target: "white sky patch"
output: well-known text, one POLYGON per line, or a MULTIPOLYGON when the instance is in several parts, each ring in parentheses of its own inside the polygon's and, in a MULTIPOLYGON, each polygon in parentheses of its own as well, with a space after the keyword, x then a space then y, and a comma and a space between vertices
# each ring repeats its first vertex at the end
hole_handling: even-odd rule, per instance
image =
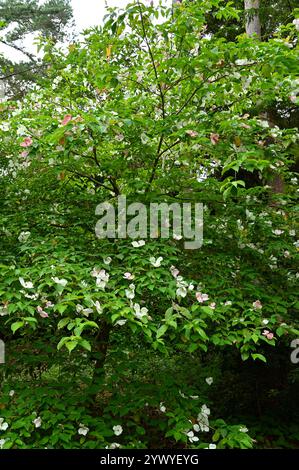
POLYGON ((126 6, 130 2, 127 0, 108 0, 107 2, 104 0, 72 0, 72 5, 74 13, 76 24, 78 31, 100 24, 105 14, 105 4, 112 7, 122 7, 126 6))

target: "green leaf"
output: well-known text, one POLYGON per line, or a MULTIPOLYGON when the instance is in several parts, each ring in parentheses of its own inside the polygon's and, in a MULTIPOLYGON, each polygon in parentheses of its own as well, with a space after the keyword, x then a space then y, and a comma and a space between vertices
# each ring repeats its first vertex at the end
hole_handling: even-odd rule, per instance
POLYGON ((251 354, 251 355, 254 360, 258 359, 266 363, 267 361, 266 357, 264 355, 260 354, 251 354))
POLYGON ((60 329, 64 328, 71 320, 68 316, 67 318, 63 318, 63 319, 59 321, 57 328, 60 329))
POLYGON ((65 343, 65 345, 69 352, 71 352, 78 346, 78 342, 76 341, 69 341, 65 343))
POLYGON ((159 327, 156 334, 156 338, 158 339, 164 335, 168 328, 168 325, 164 324, 163 325, 159 327))
POLYGON ((80 345, 85 349, 89 351, 91 351, 91 346, 90 342, 84 339, 83 338, 80 342, 80 345))
POLYGON ((24 321, 18 321, 16 322, 11 325, 11 329, 14 334, 16 331, 24 326, 24 321))

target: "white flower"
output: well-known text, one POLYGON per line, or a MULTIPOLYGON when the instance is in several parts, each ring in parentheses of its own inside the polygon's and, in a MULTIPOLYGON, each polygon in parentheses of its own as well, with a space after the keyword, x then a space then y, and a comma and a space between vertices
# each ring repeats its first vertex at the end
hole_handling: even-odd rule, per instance
POLYGON ((119 443, 111 443, 110 445, 105 447, 107 449, 114 449, 119 448, 121 447, 119 443))
POLYGON ((210 415, 210 410, 206 405, 202 405, 201 410, 202 411, 198 414, 197 419, 200 429, 203 432, 209 432, 209 420, 208 416, 210 415))
POLYGON ((115 435, 118 436, 122 434, 123 430, 122 426, 120 425, 115 425, 114 427, 113 425, 113 430, 115 435))
POLYGON ((100 288, 105 289, 106 285, 109 280, 109 274, 103 269, 100 270, 96 268, 95 267, 91 273, 92 277, 96 277, 96 286, 100 288))
POLYGON ((155 267, 160 267, 161 265, 162 260, 163 262, 163 257, 159 257, 156 259, 155 257, 151 257, 150 260, 151 264, 155 267))
POLYGON ((297 18, 293 20, 293 23, 298 31, 299 31, 299 18, 297 18))
POLYGON ((78 304, 76 306, 76 310, 79 315, 81 313, 87 317, 89 316, 89 314, 93 313, 93 309, 89 308, 84 308, 82 305, 78 304))
POLYGON ((257 301, 253 302, 253 304, 252 304, 254 309, 262 309, 262 302, 261 304, 260 300, 255 300, 257 301))
POLYGON ((120 133, 116 135, 115 138, 116 140, 120 142, 124 140, 124 138, 125 138, 123 134, 120 133))
POLYGON ((206 382, 209 386, 212 385, 213 381, 213 377, 209 377, 205 379, 206 382))
POLYGON ((134 275, 132 273, 128 272, 126 272, 125 274, 124 272, 123 278, 127 280, 132 280, 134 279, 134 275))
POLYGON ((150 140, 148 136, 143 132, 140 136, 141 141, 143 145, 144 145, 148 144, 150 140))
POLYGON ((96 278, 96 285, 98 288, 105 289, 107 282, 98 278, 96 278))
POLYGON ((30 282, 25 282, 23 278, 21 277, 20 276, 19 281, 23 288, 24 287, 26 289, 32 289, 34 287, 33 283, 29 281, 30 282))
POLYGON ((133 309, 134 307, 135 316, 140 319, 145 316, 147 316, 148 311, 149 310, 145 307, 140 308, 140 305, 137 303, 135 303, 133 309))
POLYGON ((182 238, 182 236, 174 233, 173 236, 174 239, 178 241, 180 241, 182 238))
POLYGON ((201 413, 202 413, 208 416, 209 414, 210 416, 210 409, 204 404, 201 409, 201 413))
POLYGON ((207 415, 199 413, 197 418, 199 426, 200 426, 200 430, 203 432, 209 432, 209 421, 207 415))
POLYGON ((161 412, 164 413, 166 412, 166 408, 163 403, 164 402, 161 402, 159 407, 161 412))
POLYGON ((252 212, 247 209, 246 208, 245 214, 246 212, 246 217, 249 221, 250 220, 254 221, 256 218, 255 216, 252 212))
POLYGON ((248 428, 246 427, 242 427, 238 430, 241 432, 246 433, 248 432, 248 428))
POLYGON ((98 278, 102 280, 107 280, 107 275, 109 279, 109 276, 104 269, 93 268, 92 273, 91 271, 91 276, 94 277, 98 278))
POLYGON ((127 298, 131 300, 134 299, 135 295, 135 286, 134 284, 130 284, 129 289, 126 289, 125 292, 127 298))
POLYGON ((4 421, 4 418, 0 418, 0 431, 6 431, 8 427, 8 423, 4 421))
POLYGON ((6 439, 0 439, 0 449, 3 449, 3 447, 6 441, 6 439))
POLYGON ((137 72, 136 76, 138 84, 139 83, 141 83, 143 79, 144 75, 145 74, 141 71, 140 71, 138 72, 137 72))
POLYGON ((263 319, 262 322, 262 324, 267 325, 269 322, 269 320, 267 319, 263 319))
POLYGON ((289 233, 290 236, 295 236, 296 234, 295 230, 290 230, 289 233))
POLYGON ((199 438, 196 436, 195 436, 193 431, 190 431, 186 433, 187 436, 190 442, 195 442, 199 441, 199 438))
POLYGON ((276 230, 272 230, 272 232, 273 234, 278 236, 284 233, 284 230, 274 229, 276 230))
POLYGON ((232 305, 232 301, 227 301, 223 304, 226 306, 231 306, 232 305))
POLYGON ((9 395, 11 397, 13 397, 15 393, 15 391, 14 390, 10 390, 9 395))
POLYGON ((238 59, 235 61, 236 65, 242 66, 243 65, 247 65, 249 63, 247 59, 238 59))
POLYGON ((18 238, 19 242, 24 243, 28 240, 31 234, 30 232, 21 232, 18 238))
POLYGON ((0 129, 4 131, 4 132, 8 132, 10 130, 10 126, 8 122, 4 122, 0 125, 0 129))
POLYGON ((200 304, 201 303, 202 303, 208 300, 209 300, 209 296, 206 294, 202 294, 201 292, 197 292, 196 294, 196 298, 200 304))
POLYGON ((38 293, 34 294, 30 294, 26 293, 23 291, 22 290, 22 294, 23 292, 25 297, 30 299, 33 300, 37 300, 39 296, 39 294, 38 293))
POLYGON ((176 278, 179 274, 179 270, 177 269, 173 266, 171 266, 170 271, 172 275, 172 276, 176 278))
POLYGON ((99 301, 95 301, 97 302, 93 302, 94 307, 95 307, 98 314, 101 314, 103 310, 99 301))
POLYGON ((187 291, 186 287, 182 286, 180 286, 176 291, 177 296, 181 297, 183 298, 187 296, 187 291))
POLYGON ((52 277, 51 279, 57 284, 58 284, 64 287, 67 285, 68 281, 64 279, 60 279, 57 277, 52 277))
POLYGON ((5 316, 9 314, 8 309, 7 310, 6 306, 0 306, 0 316, 5 316))
POLYGON ((85 424, 80 423, 79 425, 78 434, 81 435, 86 436, 89 431, 89 428, 84 425, 85 424))
POLYGON ((127 319, 122 319, 118 320, 115 324, 116 325, 123 326, 127 321, 127 319))
POLYGON ((209 444, 209 446, 204 449, 216 449, 217 448, 216 444, 209 444))
POLYGON ((112 258, 110 257, 108 257, 104 259, 104 264, 108 265, 112 262, 112 258))
POLYGON ((192 284, 191 284, 188 286, 188 290, 191 291, 195 290, 194 289, 194 285, 192 284))
POLYGON ((39 417, 35 419, 31 422, 34 424, 35 428, 37 428, 41 427, 42 422, 41 417, 39 417))
POLYGON ((209 307, 214 310, 216 308, 216 304, 217 303, 213 302, 209 304, 209 307))
POLYGON ((140 240, 138 241, 134 241, 133 240, 132 245, 134 248, 138 248, 141 247, 145 245, 145 241, 144 240, 140 240))

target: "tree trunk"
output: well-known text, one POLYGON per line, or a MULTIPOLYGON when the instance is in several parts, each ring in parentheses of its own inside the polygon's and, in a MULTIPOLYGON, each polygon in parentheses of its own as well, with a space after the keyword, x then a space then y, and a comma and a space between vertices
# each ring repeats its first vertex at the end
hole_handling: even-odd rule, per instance
POLYGON ((108 348, 109 342, 109 338, 111 329, 111 325, 103 321, 101 324, 101 329, 99 333, 96 338, 96 343, 94 347, 95 366, 92 381, 92 386, 97 386, 97 384, 100 384, 104 377, 104 367, 108 348))
POLYGON ((259 15, 260 1, 261 0, 244 0, 245 5, 246 27, 246 33, 250 36, 256 35, 260 40, 261 36, 261 24, 259 15))

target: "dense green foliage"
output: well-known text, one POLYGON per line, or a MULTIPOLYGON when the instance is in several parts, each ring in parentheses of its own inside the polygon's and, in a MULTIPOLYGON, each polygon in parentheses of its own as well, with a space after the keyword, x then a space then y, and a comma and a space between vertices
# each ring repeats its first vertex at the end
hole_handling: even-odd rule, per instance
POLYGON ((248 448, 259 446, 290 446, 299 444, 299 429, 295 419, 298 390, 298 368, 290 361, 290 342, 299 336, 297 289, 298 242, 296 238, 298 129, 290 118, 299 106, 298 32, 292 21, 263 42, 242 34, 232 39, 206 33, 209 17, 234 21, 239 14, 230 2, 197 0, 170 8, 153 8, 134 2, 123 11, 110 9, 103 27, 88 32, 82 41, 71 45, 67 55, 47 43, 43 60, 52 63, 41 85, 21 101, 1 104, 0 195, 1 199, 0 334, 6 345, 6 364, 1 366, 0 433, 3 448, 158 448, 207 448, 248 448), (95 207, 106 200, 116 205, 118 194, 126 195, 129 202, 200 202, 204 204, 204 243, 199 250, 184 250, 184 240, 148 239, 137 248, 130 239, 97 239, 94 231, 97 220, 95 207))

